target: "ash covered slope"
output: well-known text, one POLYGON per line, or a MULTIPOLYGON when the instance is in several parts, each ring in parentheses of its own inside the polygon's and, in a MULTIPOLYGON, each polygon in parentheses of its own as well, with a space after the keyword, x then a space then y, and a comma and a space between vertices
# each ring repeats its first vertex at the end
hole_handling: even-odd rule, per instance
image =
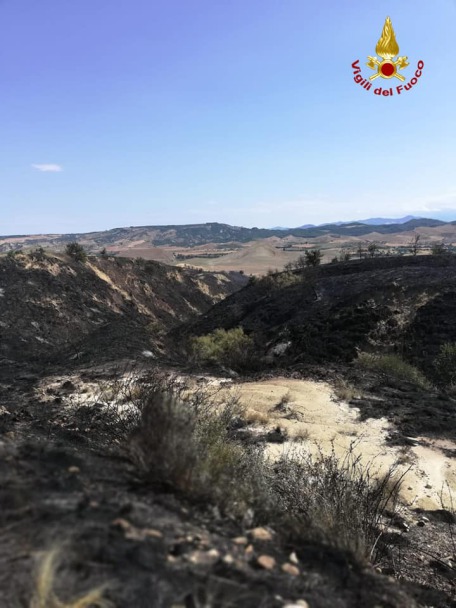
POLYGON ((257 341, 259 358, 271 352, 271 348, 280 343, 289 344, 281 363, 301 362, 318 363, 353 360, 359 349, 376 350, 401 344, 405 355, 424 368, 437 353, 441 344, 456 341, 456 258, 449 256, 418 256, 359 260, 323 266, 303 277, 297 273, 268 276, 251 284, 212 308, 205 314, 179 331, 180 339, 184 331, 188 336, 205 334, 219 327, 227 329, 240 326, 257 341))
POLYGON ((19 254, 11 258, 0 259, 0 357, 5 361, 62 361, 85 357, 105 359, 124 355, 136 356, 145 348, 154 352, 160 347, 160 336, 176 324, 208 310, 215 303, 241 287, 247 280, 237 273, 208 273, 171 267, 155 262, 135 263, 129 260, 113 260, 93 257, 82 263, 63 255, 49 255, 19 254))

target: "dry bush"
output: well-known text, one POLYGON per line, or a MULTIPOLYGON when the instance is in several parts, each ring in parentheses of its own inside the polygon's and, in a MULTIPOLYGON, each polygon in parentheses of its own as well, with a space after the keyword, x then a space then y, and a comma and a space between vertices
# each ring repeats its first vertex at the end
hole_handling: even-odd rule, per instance
POLYGON ((79 598, 66 601, 62 601, 56 594, 55 588, 57 583, 58 570, 60 565, 59 554, 57 550, 46 552, 40 562, 36 577, 34 594, 30 604, 30 608, 113 608, 113 604, 103 597, 107 585, 102 586, 82 594, 79 598))
POLYGON ((343 457, 339 459, 334 450, 329 454, 320 453, 317 457, 301 452, 282 457, 274 466, 275 473, 271 480, 271 491, 274 495, 274 500, 277 516, 292 535, 317 540, 342 549, 349 550, 359 557, 376 560, 381 547, 379 527, 381 520, 387 509, 391 510, 396 502, 402 480, 405 474, 398 475, 396 466, 391 467, 386 474, 380 477, 373 464, 363 465, 355 452, 355 442, 343 457))
POLYGON ((140 422, 131 437, 129 446, 130 456, 143 480, 182 494, 191 499, 217 505, 224 512, 241 518, 248 508, 253 511, 256 524, 269 525, 301 539, 323 541, 332 546, 350 550, 363 557, 376 554, 380 547, 378 525, 383 514, 395 502, 403 475, 396 477, 396 468, 392 467, 384 477, 379 478, 373 465, 364 467, 355 453, 355 442, 344 458, 339 458, 334 452, 313 457, 296 448, 293 453, 275 462, 268 461, 261 449, 243 444, 236 440, 236 429, 243 425, 245 414, 235 401, 222 404, 204 388, 194 392, 183 386, 144 386, 140 422))
MULTIPOLYGON (((258 446, 246 448, 233 438, 235 429, 244 425, 243 412, 235 396, 221 405, 216 393, 211 393, 206 389, 191 390, 188 386, 168 379, 161 386, 145 384, 140 405, 141 419, 131 435, 129 447, 130 455, 144 479, 151 483, 179 492, 198 501, 210 502, 231 513, 242 514, 254 498, 256 484, 251 479, 262 465, 262 454, 258 446)), ((261 482, 262 476, 259 472, 257 479, 261 482)))

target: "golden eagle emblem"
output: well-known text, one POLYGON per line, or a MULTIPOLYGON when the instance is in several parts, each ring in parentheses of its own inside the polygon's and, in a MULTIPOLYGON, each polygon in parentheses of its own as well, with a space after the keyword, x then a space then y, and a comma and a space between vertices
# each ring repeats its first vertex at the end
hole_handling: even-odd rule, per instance
POLYGON ((399 48, 390 17, 386 17, 381 36, 376 46, 376 54, 383 59, 381 61, 376 57, 368 56, 369 61, 366 65, 370 68, 378 71, 368 79, 373 80, 380 76, 380 77, 388 79, 395 77, 402 81, 406 78, 397 72, 398 69, 402 70, 409 65, 407 56, 402 56, 393 61, 393 58, 399 54, 399 48))

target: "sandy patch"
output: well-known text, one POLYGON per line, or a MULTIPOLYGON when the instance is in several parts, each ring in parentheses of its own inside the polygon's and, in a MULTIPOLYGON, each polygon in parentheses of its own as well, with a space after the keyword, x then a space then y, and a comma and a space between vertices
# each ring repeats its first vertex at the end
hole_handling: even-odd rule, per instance
POLYGON ((232 385, 228 390, 238 392, 242 404, 246 406, 252 419, 258 414, 258 420, 262 422, 269 417, 267 426, 273 428, 279 425, 288 432, 290 440, 282 444, 269 444, 268 452, 275 457, 298 446, 315 454, 320 450, 327 453, 334 447, 337 454, 344 456, 352 444, 364 463, 373 463, 373 470, 380 474, 399 459, 402 463, 397 470, 404 471, 411 466, 411 470, 405 475, 401 496, 404 502, 410 506, 431 509, 441 508, 441 493, 448 495, 447 483, 456 497, 456 443, 416 437, 418 445, 405 449, 387 445, 386 439, 391 427, 389 422, 384 418, 361 421, 358 410, 343 402, 337 402, 331 387, 325 383, 279 378, 272 380, 232 385), (286 401, 286 412, 282 412, 277 407, 281 400, 286 401), (304 438, 304 443, 297 443, 295 438, 304 438))

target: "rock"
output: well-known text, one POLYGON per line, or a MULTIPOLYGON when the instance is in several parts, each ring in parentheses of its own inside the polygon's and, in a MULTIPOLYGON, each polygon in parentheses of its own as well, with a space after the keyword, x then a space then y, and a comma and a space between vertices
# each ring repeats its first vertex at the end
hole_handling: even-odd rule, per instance
POLYGON ((76 474, 80 473, 80 468, 77 466, 71 466, 68 468, 68 472, 71 474, 76 474))
POLYGON ((143 529, 142 531, 145 537, 158 538, 163 538, 163 534, 159 531, 154 529, 146 528, 147 529, 143 529))
POLYGON ((271 531, 266 528, 262 527, 258 527, 249 531, 249 533, 252 539, 260 541, 272 541, 273 539, 273 535, 271 531))
POLYGON ((236 537, 233 539, 233 543, 237 545, 246 545, 248 544, 248 540, 247 537, 239 536, 240 537, 236 537))
POLYGON ((268 432, 266 436, 266 440, 269 442, 276 443, 281 443, 285 442, 287 438, 287 434, 279 427, 275 427, 277 428, 273 430, 268 432))
POLYGON ((423 527, 427 524, 423 521, 418 521, 417 524, 417 526, 422 527, 423 527))
POLYGON ((262 568, 266 570, 272 570, 274 569, 276 565, 276 561, 272 556, 266 555, 262 555, 257 558, 257 565, 262 568))
POLYGON ((131 540, 143 541, 147 538, 162 538, 163 536, 161 532, 157 530, 147 528, 141 529, 142 528, 137 528, 127 520, 122 518, 118 518, 112 522, 112 526, 120 528, 124 533, 125 538, 131 540))
POLYGON ((310 608, 310 605, 304 600, 297 600, 295 603, 291 604, 287 604, 282 608, 310 608))
POLYGON ((301 573, 298 567, 290 563, 284 563, 281 568, 283 572, 292 576, 297 576, 301 573))
POLYGON ((234 562, 235 561, 232 555, 228 554, 224 556, 222 560, 224 564, 231 566, 234 562))
POLYGON ((186 556, 186 559, 192 563, 199 566, 213 566, 219 561, 220 557, 220 553, 216 549, 212 549, 208 551, 199 551, 201 550, 194 551, 186 556))
POLYGON ((242 523, 244 527, 245 528, 249 528, 252 526, 254 518, 254 513, 253 509, 249 508, 248 508, 245 513, 243 517, 242 523))
POLYGON ((294 564, 297 565, 299 562, 296 552, 292 552, 289 557, 289 561, 294 564))

